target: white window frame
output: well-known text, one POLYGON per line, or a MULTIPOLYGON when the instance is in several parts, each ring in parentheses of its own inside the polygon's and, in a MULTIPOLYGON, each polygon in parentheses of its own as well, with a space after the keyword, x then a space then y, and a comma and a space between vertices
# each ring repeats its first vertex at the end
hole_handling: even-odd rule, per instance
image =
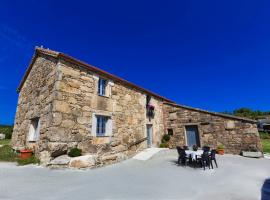
POLYGON ((95 92, 100 96, 107 97, 111 97, 112 93, 112 87, 114 86, 114 82, 105 78, 101 77, 97 76, 99 75, 94 74, 93 77, 96 82, 97 87, 96 88, 97 91, 95 92), (100 80, 104 80, 106 81, 106 85, 104 89, 103 91, 103 89, 101 90, 100 80), (103 93, 99 92, 101 91, 105 92, 103 93))
POLYGON ((113 125, 112 121, 112 117, 107 115, 97 114, 94 113, 92 116, 92 135, 96 137, 107 137, 112 136, 112 129, 113 125), (98 127, 98 122, 97 124, 98 118, 98 117, 102 117, 107 118, 107 120, 105 126, 105 133, 101 135, 97 133, 98 127))
POLYGON ((40 132, 40 126, 41 126, 40 122, 40 118, 35 118, 31 120, 31 122, 28 135, 28 141, 31 142, 35 142, 39 140, 40 132))
POLYGON ((107 96, 107 92, 108 94, 107 90, 108 84, 108 80, 101 78, 99 78, 98 83, 98 95, 103 96, 107 96))

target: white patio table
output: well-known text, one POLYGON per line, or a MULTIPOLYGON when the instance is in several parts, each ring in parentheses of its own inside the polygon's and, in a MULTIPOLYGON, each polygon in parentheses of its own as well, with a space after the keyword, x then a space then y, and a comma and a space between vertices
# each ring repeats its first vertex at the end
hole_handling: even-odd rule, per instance
POLYGON ((191 156, 192 160, 196 160, 196 156, 202 157, 200 156, 203 154, 203 150, 199 150, 195 151, 191 150, 186 150, 186 152, 185 150, 186 154, 188 157, 191 156))

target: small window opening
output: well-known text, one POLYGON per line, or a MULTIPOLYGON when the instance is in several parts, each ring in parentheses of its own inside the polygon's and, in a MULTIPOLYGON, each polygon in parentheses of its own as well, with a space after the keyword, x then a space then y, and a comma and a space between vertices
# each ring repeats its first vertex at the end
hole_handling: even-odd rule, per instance
POLYGON ((40 131, 40 120, 39 118, 35 118, 31 120, 31 121, 28 137, 28 141, 31 142, 35 142, 39 139, 40 131))
POLYGON ((168 135, 173 136, 173 129, 168 129, 167 131, 168 135))

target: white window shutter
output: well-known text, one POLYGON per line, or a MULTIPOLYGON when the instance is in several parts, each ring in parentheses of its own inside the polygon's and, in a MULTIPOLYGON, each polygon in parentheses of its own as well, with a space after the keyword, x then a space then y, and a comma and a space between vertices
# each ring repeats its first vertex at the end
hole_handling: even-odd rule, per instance
POLYGON ((109 98, 110 97, 112 96, 112 88, 114 85, 115 84, 111 81, 108 81, 108 93, 107 93, 109 98))
POLYGON ((99 79, 100 79, 97 75, 93 75, 94 80, 97 82, 95 84, 96 90, 97 95, 99 92, 99 79))
POLYGON ((111 95, 110 89, 111 87, 108 83, 105 88, 105 95, 106 97, 110 97, 111 95))
POLYGON ((97 123, 97 119, 95 113, 93 113, 92 116, 92 134, 90 135, 95 136, 96 136, 97 123))
POLYGON ((40 128, 41 124, 40 123, 40 118, 38 121, 37 127, 35 131, 35 133, 34 140, 37 141, 39 140, 40 132, 40 128))
POLYGON ((113 127, 112 123, 112 119, 110 118, 108 118, 108 120, 106 124, 106 136, 112 136, 112 127, 113 127))
POLYGON ((28 141, 33 141, 34 140, 35 130, 33 125, 31 122, 28 135, 28 141))

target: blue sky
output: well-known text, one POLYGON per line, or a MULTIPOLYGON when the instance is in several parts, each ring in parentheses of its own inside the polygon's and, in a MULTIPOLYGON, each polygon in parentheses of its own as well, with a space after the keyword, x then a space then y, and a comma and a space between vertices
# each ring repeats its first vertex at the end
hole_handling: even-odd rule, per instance
POLYGON ((269 76, 270 72, 270 2, 266 0, 256 1, 245 0, 209 1, 187 1, 160 1, 156 0, 140 1, 102 1, 40 1, 33 0, 29 1, 1 1, 0 8, 0 124, 13 124, 17 101, 16 89, 28 65, 33 54, 34 47, 42 45, 47 48, 61 51, 101 68, 182 104, 214 111, 232 110, 239 107, 249 107, 253 109, 270 110, 269 76))

